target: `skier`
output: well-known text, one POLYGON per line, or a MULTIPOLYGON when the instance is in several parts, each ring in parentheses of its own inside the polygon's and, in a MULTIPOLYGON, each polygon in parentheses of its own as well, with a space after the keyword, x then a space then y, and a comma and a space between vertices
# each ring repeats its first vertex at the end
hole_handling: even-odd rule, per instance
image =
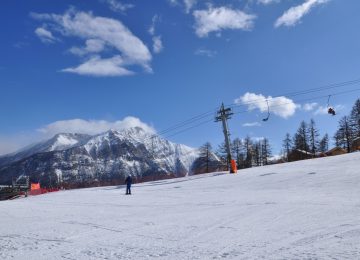
POLYGON ((330 107, 328 109, 328 114, 332 114, 334 117, 336 113, 334 109, 330 107))
POLYGON ((132 178, 129 174, 125 180, 126 188, 126 195, 131 195, 131 190, 132 178))

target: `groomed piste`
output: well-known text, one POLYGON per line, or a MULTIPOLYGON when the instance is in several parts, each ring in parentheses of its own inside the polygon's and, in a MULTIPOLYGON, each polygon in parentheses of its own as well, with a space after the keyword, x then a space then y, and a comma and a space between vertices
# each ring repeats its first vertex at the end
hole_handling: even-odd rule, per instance
POLYGON ((63 191, 9 201, 0 201, 0 259, 263 259, 360 259, 360 152, 346 155, 281 164, 238 171, 236 175, 221 172, 133 185, 133 195, 125 196, 124 186, 104 187, 63 191))

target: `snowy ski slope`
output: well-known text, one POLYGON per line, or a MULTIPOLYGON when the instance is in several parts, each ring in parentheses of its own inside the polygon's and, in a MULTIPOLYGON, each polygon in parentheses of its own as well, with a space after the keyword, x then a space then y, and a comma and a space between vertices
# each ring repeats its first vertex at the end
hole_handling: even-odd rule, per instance
POLYGON ((0 202, 0 259, 360 259, 360 153, 243 170, 236 175, 217 173, 141 184, 133 186, 133 196, 124 196, 124 187, 104 187, 60 192, 10 201, 0 202))

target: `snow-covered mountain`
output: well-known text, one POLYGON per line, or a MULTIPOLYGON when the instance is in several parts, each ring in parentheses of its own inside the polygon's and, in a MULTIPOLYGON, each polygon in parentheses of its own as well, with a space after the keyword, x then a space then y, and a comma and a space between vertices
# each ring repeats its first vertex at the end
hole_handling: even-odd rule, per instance
MULTIPOLYGON (((45 185, 61 181, 70 185, 91 185, 97 182, 106 183, 118 183, 123 181, 125 175, 131 174, 139 180, 149 180, 183 176, 190 174, 194 167, 194 163, 199 156, 198 150, 181 144, 176 144, 164 139, 159 136, 145 131, 139 126, 122 131, 110 130, 104 133, 93 136, 74 134, 60 134, 49 140, 33 146, 7 158, 7 162, 0 165, 0 183, 8 183, 12 178, 23 174, 30 175, 32 181, 39 181, 45 185)), ((221 166, 215 157, 215 167, 221 166)))
POLYGON ((30 145, 24 148, 17 152, 4 156, 0 156, 0 167, 20 160, 38 153, 65 150, 72 147, 83 144, 89 140, 91 136, 84 134, 61 133, 56 135, 52 138, 35 144, 30 145))

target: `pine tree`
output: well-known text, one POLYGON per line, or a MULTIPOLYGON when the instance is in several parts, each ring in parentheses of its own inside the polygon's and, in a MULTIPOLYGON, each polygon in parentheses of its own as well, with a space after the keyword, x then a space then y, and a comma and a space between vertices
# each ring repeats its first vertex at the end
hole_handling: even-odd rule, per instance
POLYGON ((262 159, 263 165, 268 165, 268 160, 272 153, 271 152, 271 148, 269 142, 270 141, 266 138, 264 138, 262 142, 261 151, 262 149, 261 155, 262 153, 262 159))
POLYGON ((320 140, 319 147, 319 151, 323 153, 327 152, 329 148, 328 149, 329 139, 328 134, 325 134, 323 138, 320 140))
POLYGON ((341 118, 339 122, 339 127, 334 136, 335 141, 337 146, 340 146, 347 150, 348 153, 352 152, 351 151, 351 146, 354 135, 352 131, 351 125, 350 122, 349 117, 345 116, 341 118))
POLYGON ((254 143, 253 148, 253 157, 254 163, 256 166, 260 166, 262 165, 262 161, 261 146, 261 141, 258 141, 254 143))
MULTIPOLYGON (((294 148, 305 152, 309 152, 309 144, 308 139, 309 141, 307 130, 307 123, 306 125, 305 121, 302 121, 294 137, 294 148)), ((304 159, 303 157, 302 159, 304 159)))
POLYGON ((288 162, 289 160, 289 155, 292 149, 293 143, 292 141, 289 133, 287 133, 284 140, 283 141, 283 149, 286 154, 286 158, 288 162))
POLYGON ((350 118, 350 123, 353 135, 353 138, 360 137, 360 99, 357 99, 351 111, 350 118))
POLYGON ((319 148, 319 132, 317 128, 316 127, 315 121, 312 118, 308 127, 308 134, 310 147, 309 147, 313 157, 314 158, 319 148))

